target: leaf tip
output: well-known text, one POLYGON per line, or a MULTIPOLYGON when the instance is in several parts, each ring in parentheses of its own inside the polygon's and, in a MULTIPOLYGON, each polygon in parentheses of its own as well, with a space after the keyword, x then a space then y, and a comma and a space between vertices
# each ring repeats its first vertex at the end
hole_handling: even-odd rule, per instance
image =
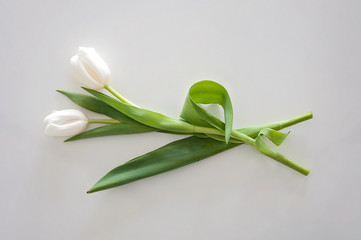
POLYGON ((82 86, 81 88, 91 94, 97 93, 97 91, 89 88, 85 87, 82 86))
POLYGON ((95 91, 91 89, 83 86, 81 86, 81 88, 89 92, 90 91, 95 91))
POLYGON ((90 188, 86 193, 88 194, 93 193, 99 191, 99 189, 98 189, 94 186, 90 188))
POLYGON ((65 140, 63 141, 65 142, 69 142, 74 140, 73 137, 71 137, 65 140))

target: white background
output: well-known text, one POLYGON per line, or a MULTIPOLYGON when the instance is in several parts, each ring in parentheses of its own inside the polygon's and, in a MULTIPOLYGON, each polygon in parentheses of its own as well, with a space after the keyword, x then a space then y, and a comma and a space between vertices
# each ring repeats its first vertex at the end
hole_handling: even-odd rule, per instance
MULTIPOLYGON (((1 190, 0 203, 0 239, 269 239, 361 239, 361 194, 360 190, 361 146, 361 98, 360 94, 361 60, 361 2, 356 0, 256 1, 69 1, 12 1, 0 0, 0 104, 1 108, 0 171, 1 190), (174 117, 178 116, 188 89, 195 82, 204 79, 212 79, 224 85, 231 95, 235 114, 234 126, 239 127, 290 118, 313 110, 314 119, 290 128, 292 134, 278 150, 293 160, 311 169, 310 175, 306 177, 260 154, 250 146, 242 146, 186 167, 110 190, 91 194, 85 193, 96 181, 111 169, 132 158, 146 153, 181 137, 157 133, 99 138, 63 144, 64 138, 45 137, 43 133, 42 119, 54 109, 79 108, 54 90, 61 89, 76 92, 83 92, 70 73, 69 58, 76 53, 78 46, 94 47, 103 57, 112 71, 111 85, 136 104, 174 117)), ((91 117, 98 117, 89 112, 85 112, 91 117)))

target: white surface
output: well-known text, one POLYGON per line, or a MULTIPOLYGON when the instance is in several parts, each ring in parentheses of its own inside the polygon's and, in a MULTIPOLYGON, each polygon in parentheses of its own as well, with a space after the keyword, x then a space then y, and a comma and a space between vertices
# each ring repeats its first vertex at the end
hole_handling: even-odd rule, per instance
POLYGON ((360 1, 149 1, 10 1, 0 0, 0 50, 1 157, 0 239, 295 239, 361 239, 360 183, 361 127, 360 98, 361 56, 360 1), (311 174, 305 177, 245 146, 240 147, 183 168, 107 191, 86 195, 86 190, 112 168, 132 158, 152 150, 181 137, 154 133, 139 135, 106 137, 63 144, 64 139, 43 136, 42 118, 55 109, 71 108, 76 106, 54 90, 82 91, 71 75, 69 60, 80 45, 96 48, 112 70, 111 85, 138 105, 173 116, 178 116, 188 89, 194 82, 204 79, 216 80, 227 88, 232 98, 235 114, 235 126, 239 127, 289 118, 313 110, 315 119, 290 128, 293 132, 279 150, 292 159, 310 168, 311 174))

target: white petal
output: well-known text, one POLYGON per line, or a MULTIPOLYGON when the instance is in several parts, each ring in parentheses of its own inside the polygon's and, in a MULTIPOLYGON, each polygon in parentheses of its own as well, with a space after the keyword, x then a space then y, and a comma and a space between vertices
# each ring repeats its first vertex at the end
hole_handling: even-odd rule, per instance
POLYGON ((88 123, 88 119, 81 111, 74 109, 65 109, 60 111, 56 111, 50 114, 44 118, 44 124, 46 125, 45 130, 45 134, 51 136, 68 136, 76 134, 82 132, 86 127, 88 123))
POLYGON ((66 109, 58 111, 57 111, 53 114, 61 118, 63 118, 67 120, 72 119, 83 120, 87 120, 87 116, 86 118, 85 114, 78 110, 74 109, 66 109))
POLYGON ((81 61, 88 72, 93 78, 104 86, 104 85, 108 84, 110 77, 110 72, 109 68, 105 62, 95 50, 94 48, 79 47, 78 51, 78 55, 81 61))
POLYGON ((77 120, 79 121, 74 121, 74 122, 63 125, 53 124, 55 123, 50 123, 46 126, 45 130, 45 134, 49 136, 71 136, 80 133, 85 130, 85 129, 87 125, 87 121, 81 120, 77 120))
POLYGON ((50 122, 66 121, 71 120, 87 120, 87 118, 81 111, 74 109, 63 109, 65 110, 55 111, 54 111, 50 114, 44 118, 44 123, 46 124, 50 122))
POLYGON ((91 77, 83 65, 80 59, 79 60, 79 56, 76 55, 71 58, 70 62, 74 76, 75 76, 76 80, 78 80, 81 84, 82 85, 91 89, 97 90, 102 88, 105 86, 91 77))

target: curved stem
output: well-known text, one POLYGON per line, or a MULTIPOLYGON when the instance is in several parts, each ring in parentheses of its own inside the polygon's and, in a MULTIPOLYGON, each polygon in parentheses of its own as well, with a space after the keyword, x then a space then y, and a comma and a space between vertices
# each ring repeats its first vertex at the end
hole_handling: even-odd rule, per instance
POLYGON ((111 119, 88 119, 88 123, 97 123, 112 124, 116 124, 121 123, 120 121, 111 119))
POLYGON ((137 106, 127 99, 119 94, 117 91, 110 86, 109 85, 106 85, 103 87, 107 90, 113 95, 121 101, 130 105, 137 107, 137 106))

